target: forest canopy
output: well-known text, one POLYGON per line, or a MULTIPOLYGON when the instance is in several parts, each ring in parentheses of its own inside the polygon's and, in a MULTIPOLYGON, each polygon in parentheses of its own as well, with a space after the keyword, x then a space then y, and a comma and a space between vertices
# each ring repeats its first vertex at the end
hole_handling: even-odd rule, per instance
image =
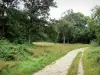
POLYGON ((47 41, 52 42, 69 43, 89 43, 93 40, 99 44, 100 44, 100 10, 100 6, 95 6, 92 10, 92 12, 91 17, 85 15, 79 12, 75 12, 71 9, 67 10, 62 17, 58 20, 54 19, 50 19, 49 15, 50 7, 57 7, 56 2, 53 1, 55 0, 1 0, 0 5, 0 40, 8 40, 12 42, 19 43, 29 42, 38 41, 47 41), (20 10, 18 6, 20 2, 24 2, 24 9, 22 10, 20 10))

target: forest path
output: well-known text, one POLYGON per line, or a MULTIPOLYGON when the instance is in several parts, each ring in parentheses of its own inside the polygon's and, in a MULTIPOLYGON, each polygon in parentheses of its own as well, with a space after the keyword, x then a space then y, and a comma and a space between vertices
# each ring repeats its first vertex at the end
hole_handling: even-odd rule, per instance
POLYGON ((83 53, 84 49, 82 52, 82 55, 81 55, 78 67, 78 71, 77 75, 84 75, 83 62, 82 64, 83 53))
MULTIPOLYGON (((72 65, 72 62, 78 53, 78 52, 82 52, 86 49, 84 48, 79 48, 81 49, 77 49, 70 52, 63 57, 59 59, 53 63, 45 67, 45 68, 34 74, 32 75, 66 75, 68 71, 68 68, 69 70, 71 63, 72 65)), ((81 67, 80 67, 81 69, 83 68, 81 67)), ((82 73, 83 73, 83 72, 82 71, 82 73)))

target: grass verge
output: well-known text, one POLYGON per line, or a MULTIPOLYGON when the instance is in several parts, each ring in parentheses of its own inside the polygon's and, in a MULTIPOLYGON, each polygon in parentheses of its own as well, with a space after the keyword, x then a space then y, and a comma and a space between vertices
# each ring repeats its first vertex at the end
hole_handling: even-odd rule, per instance
POLYGON ((84 71, 85 71, 84 75, 100 75, 100 47, 92 47, 90 48, 84 52, 83 63, 84 67, 84 71))
POLYGON ((80 58, 82 54, 82 52, 79 52, 73 61, 68 71, 68 74, 66 75, 77 75, 78 70, 78 66, 80 59, 80 58))

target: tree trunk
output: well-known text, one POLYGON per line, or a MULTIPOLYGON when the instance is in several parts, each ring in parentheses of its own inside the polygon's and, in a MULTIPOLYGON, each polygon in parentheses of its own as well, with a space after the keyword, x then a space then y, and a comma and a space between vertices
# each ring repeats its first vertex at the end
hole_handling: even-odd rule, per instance
POLYGON ((3 3, 3 7, 4 11, 2 13, 2 17, 3 21, 2 26, 2 39, 4 39, 5 35, 5 30, 4 19, 4 13, 5 11, 4 6, 4 1, 3 3))
POLYGON ((28 42, 30 43, 31 42, 31 38, 29 33, 28 38, 28 42))
POLYGON ((31 33, 30 35, 31 31, 29 28, 28 40, 30 44, 31 40, 31 33))
POLYGON ((3 38, 5 37, 5 32, 4 23, 3 26, 2 30, 3 38))
POLYGON ((66 40, 66 38, 64 34, 63 35, 63 44, 67 43, 65 42, 66 40))
POLYGON ((69 37, 67 42, 69 45, 70 42, 69 41, 69 37))

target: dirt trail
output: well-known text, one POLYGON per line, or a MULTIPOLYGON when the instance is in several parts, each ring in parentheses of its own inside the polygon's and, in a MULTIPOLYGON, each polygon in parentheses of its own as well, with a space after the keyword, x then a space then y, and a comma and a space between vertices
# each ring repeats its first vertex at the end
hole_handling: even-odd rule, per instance
POLYGON ((32 75, 66 75, 70 66, 71 65, 74 58, 76 57, 77 53, 82 51, 86 48, 79 48, 81 49, 77 49, 70 52, 68 54, 61 58, 56 61, 56 62, 49 65, 45 67, 45 68, 34 74, 32 75))
POLYGON ((84 75, 84 71, 82 62, 83 52, 82 50, 82 54, 79 62, 78 68, 78 72, 77 75, 84 75))

